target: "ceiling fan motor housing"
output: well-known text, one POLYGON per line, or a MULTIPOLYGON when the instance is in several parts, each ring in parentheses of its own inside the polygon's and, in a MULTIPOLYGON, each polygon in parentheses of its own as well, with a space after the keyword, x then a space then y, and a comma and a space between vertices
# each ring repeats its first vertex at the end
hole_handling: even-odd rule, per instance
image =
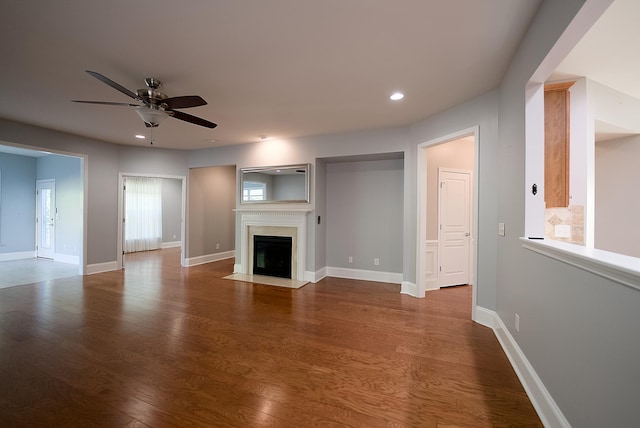
POLYGON ((137 92, 138 97, 146 104, 157 106, 161 104, 163 100, 167 98, 166 94, 156 89, 152 88, 147 88, 143 89, 138 89, 137 92))

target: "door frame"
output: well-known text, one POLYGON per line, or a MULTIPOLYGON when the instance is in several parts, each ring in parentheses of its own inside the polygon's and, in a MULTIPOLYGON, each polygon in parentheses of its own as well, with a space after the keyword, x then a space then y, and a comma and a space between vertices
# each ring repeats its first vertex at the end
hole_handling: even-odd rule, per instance
MULTIPOLYGON (((427 170, 426 166, 427 156, 427 148, 431 146, 452 141, 472 135, 474 136, 474 165, 472 177, 473 185, 472 226, 475 230, 478 220, 478 194, 479 150, 480 138, 479 127, 478 125, 448 134, 425 142, 418 145, 417 154, 417 224, 416 287, 417 297, 425 297, 427 291, 425 277, 428 267, 426 254, 427 250, 426 230, 427 218, 427 170)), ((472 320, 476 320, 476 312, 478 288, 477 279, 477 239, 471 239, 471 259, 470 280, 472 287, 472 320)), ((436 261, 436 266, 439 266, 439 261, 436 261)))
MULTIPOLYGON (((472 264, 472 258, 471 245, 474 239, 474 230, 472 216, 473 201, 471 196, 473 179, 473 171, 467 170, 443 167, 438 167, 438 182, 442 184, 442 173, 447 172, 449 173, 464 174, 469 176, 470 183, 469 191, 470 193, 469 198, 466 202, 469 206, 469 218, 467 219, 469 223, 469 249, 467 269, 467 282, 470 283, 472 264)), ((441 202, 442 190, 441 186, 438 186, 438 224, 442 226, 442 207, 441 202)), ((444 245, 442 235, 442 230, 439 226, 438 231, 438 258, 442 253, 444 245)), ((441 272, 439 269, 438 274, 438 287, 443 288, 441 272)))
POLYGON ((181 243, 180 247, 181 251, 180 262, 181 266, 185 266, 186 238, 186 199, 187 177, 185 176, 142 173, 131 173, 119 172, 118 183, 117 234, 117 253, 116 257, 117 263, 117 269, 122 269, 124 265, 123 251, 124 245, 123 239, 124 233, 123 223, 124 219, 124 177, 144 177, 159 178, 176 179, 181 180, 181 243))

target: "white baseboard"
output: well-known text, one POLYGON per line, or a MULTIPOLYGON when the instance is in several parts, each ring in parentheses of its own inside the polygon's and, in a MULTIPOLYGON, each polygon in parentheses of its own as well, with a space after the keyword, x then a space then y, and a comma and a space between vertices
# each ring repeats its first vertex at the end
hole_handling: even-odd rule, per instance
POLYGON ((79 256, 70 255, 66 254, 55 253, 54 256, 53 260, 57 262, 60 262, 70 264, 78 265, 79 263, 79 256))
POLYGON ((170 248, 181 247, 181 241, 174 241, 170 242, 162 242, 161 244, 161 248, 163 249, 170 248))
POLYGON ((430 278, 426 279, 425 284, 425 289, 426 291, 430 291, 439 290, 440 289, 438 277, 435 278, 430 278))
POLYGON ((570 428, 571 426, 555 402, 517 343, 497 313, 491 310, 477 306, 475 313, 476 317, 475 321, 493 329, 496 336, 503 350, 507 356, 512 366, 545 427, 562 427, 570 428))
POLYGON ((401 284, 403 280, 403 273, 395 273, 375 271, 330 267, 326 267, 326 276, 369 281, 392 283, 401 284))
POLYGON ((417 284, 406 281, 402 281, 401 286, 401 294, 405 294, 418 298, 423 298, 426 296, 424 295, 419 295, 418 290, 417 284))
POLYGON ((26 259, 34 258, 36 257, 35 252, 36 251, 26 251, 22 252, 2 253, 0 253, 0 261, 6 261, 26 259))
POLYGON ((309 282, 316 283, 321 280, 327 276, 327 271, 326 267, 314 272, 312 271, 305 271, 304 276, 304 280, 309 282))
POLYGON ((118 265, 116 260, 111 262, 100 263, 87 265, 86 272, 87 275, 99 273, 103 272, 112 271, 118 270, 118 265))
MULTIPOLYGON (((235 250, 233 250, 224 252, 199 256, 185 259, 185 267, 188 267, 203 264, 235 257, 235 250)), ((236 266, 240 265, 234 265, 234 273, 236 270, 236 266)))
POLYGON ((495 319, 497 316, 496 312, 485 308, 484 307, 476 306, 474 316, 472 317, 473 321, 490 328, 494 329, 495 319))

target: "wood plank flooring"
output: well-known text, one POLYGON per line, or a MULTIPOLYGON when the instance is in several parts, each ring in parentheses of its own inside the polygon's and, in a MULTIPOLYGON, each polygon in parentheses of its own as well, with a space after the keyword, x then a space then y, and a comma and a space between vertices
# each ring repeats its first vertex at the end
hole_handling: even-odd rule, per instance
POLYGON ((181 269, 176 249, 127 255, 126 270, 0 289, 0 427, 442 427, 541 426, 541 423, 491 330, 470 321, 471 287, 456 287, 429 293, 424 300, 399 294, 398 285, 329 278, 296 290, 221 279, 232 272, 234 259, 181 269))

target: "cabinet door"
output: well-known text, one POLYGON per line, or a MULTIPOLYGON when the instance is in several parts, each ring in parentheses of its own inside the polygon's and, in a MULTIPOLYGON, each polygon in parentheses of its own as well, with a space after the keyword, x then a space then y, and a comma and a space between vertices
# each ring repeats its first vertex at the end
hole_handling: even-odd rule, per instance
POLYGON ((569 207, 569 183, 570 123, 570 96, 569 87, 575 82, 570 82, 545 86, 544 106, 545 110, 545 202, 547 208, 556 207, 569 207))

